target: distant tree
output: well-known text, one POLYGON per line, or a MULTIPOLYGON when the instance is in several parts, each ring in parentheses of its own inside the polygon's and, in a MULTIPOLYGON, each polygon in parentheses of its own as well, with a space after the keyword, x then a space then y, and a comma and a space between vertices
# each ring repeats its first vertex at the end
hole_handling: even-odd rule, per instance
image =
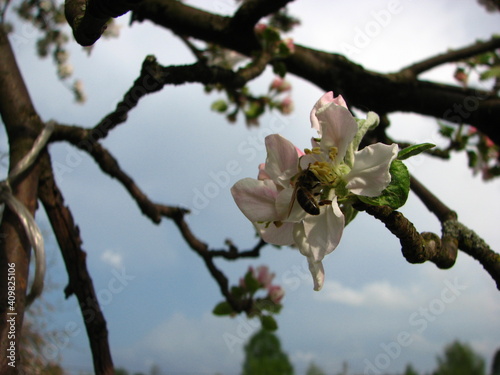
POLYGON ((411 364, 408 364, 406 367, 405 371, 403 375, 419 375, 417 371, 415 370, 411 364))
POLYGON ((129 373, 126 369, 122 368, 116 368, 115 371, 115 375, 129 375, 129 373))
POLYGON ((149 370, 149 375, 162 375, 162 372, 160 368, 157 364, 153 364, 151 367, 150 372, 149 370))
POLYGON ((282 351, 279 338, 274 334, 266 330, 261 330, 251 337, 245 348, 245 358, 242 375, 293 375, 293 368, 286 353, 282 351))
POLYGON ((444 353, 444 357, 437 357, 438 366, 433 375, 485 375, 485 361, 466 344, 456 341, 446 346, 444 353))
POLYGON ((494 358, 493 359, 491 371, 491 375, 500 375, 500 349, 498 349, 495 354, 494 358))
POLYGON ((324 371, 313 362, 311 362, 307 370, 306 375, 326 375, 324 371))

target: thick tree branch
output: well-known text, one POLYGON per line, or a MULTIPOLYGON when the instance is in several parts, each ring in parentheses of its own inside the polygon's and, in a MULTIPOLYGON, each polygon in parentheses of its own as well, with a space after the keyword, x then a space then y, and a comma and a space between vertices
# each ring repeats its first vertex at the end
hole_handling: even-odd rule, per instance
MULTIPOLYGON (((35 110, 15 59, 14 55, 4 28, 0 24, 0 113, 8 135, 10 154, 10 171, 30 151, 35 140, 42 128, 43 124, 35 110)), ((8 331, 8 298, 7 277, 9 264, 14 264, 16 277, 15 292, 16 297, 15 310, 15 331, 17 335, 15 342, 16 350, 16 363, 19 363, 19 341, 25 308, 30 256, 30 244, 23 227, 19 221, 18 217, 6 207, 0 227, 0 335, 0 352, 4 354, 0 355, 0 368, 5 370, 5 374, 17 374, 17 368, 8 366, 6 353, 11 341, 6 339, 8 331)), ((13 194, 28 210, 34 216, 37 204, 37 190, 40 167, 38 161, 21 176, 12 188, 13 194)))
MULTIPOLYGON (((326 91, 332 90, 337 94, 342 94, 350 105, 365 110, 369 109, 378 113, 390 113, 398 111, 417 113, 442 119, 456 123, 464 122, 475 126, 500 145, 500 134, 493 119, 500 118, 500 99, 487 92, 419 80, 403 79, 393 74, 381 74, 367 70, 337 54, 323 52, 296 45, 294 54, 283 60, 289 72, 309 81, 326 91)), ((235 30, 236 25, 231 25, 231 18, 220 16, 192 8, 177 1, 169 0, 145 0, 134 10, 133 19, 141 21, 146 19, 170 29, 178 34, 190 36, 228 48, 250 56, 252 52, 261 49, 253 32, 244 28, 235 30)))
POLYGON ((468 254, 481 263, 485 269, 495 281, 500 291, 500 255, 495 252, 474 232, 461 223, 457 221, 457 214, 449 208, 434 195, 422 184, 418 181, 415 177, 411 176, 411 188, 424 204, 441 222, 443 231, 442 242, 451 251, 456 252, 457 248, 468 254))
POLYGON ((485 52, 491 51, 497 48, 500 48, 500 37, 495 36, 488 41, 484 42, 478 42, 471 45, 456 50, 452 50, 429 58, 411 65, 404 68, 397 74, 402 76, 414 78, 420 74, 433 68, 446 63, 459 61, 460 60, 475 56, 485 52))
POLYGON ((278 11, 286 5, 295 0, 276 0, 272 1, 266 0, 245 0, 232 17, 231 25, 236 25, 238 29, 244 28, 245 29, 253 29, 260 19, 278 11))
POLYGON ((362 203, 356 203, 353 207, 359 211, 364 211, 383 222, 388 229, 400 240, 402 254, 409 263, 422 263, 426 261, 431 261, 436 264, 439 268, 449 268, 454 264, 456 256, 456 250, 451 252, 448 246, 442 247, 439 236, 431 233, 427 233, 419 234, 413 224, 401 213, 386 206, 373 206, 362 203))
POLYGON ((412 189, 416 190, 426 206, 441 220, 442 232, 441 238, 434 233, 426 232, 419 234, 413 224, 399 212, 385 206, 372 206, 360 203, 353 207, 360 211, 364 211, 383 222, 388 229, 400 240, 403 255, 409 263, 422 263, 426 261, 431 261, 443 269, 451 268, 454 264, 457 256, 457 250, 459 249, 468 254, 481 263, 484 268, 496 283, 497 287, 500 291, 500 255, 496 253, 475 233, 456 220, 456 213, 450 210, 415 179, 412 183, 412 189))
POLYGON ((483 267, 491 276, 495 280, 497 288, 500 290, 500 255, 489 247, 483 239, 478 236, 475 232, 458 222, 450 222, 450 226, 447 231, 458 238, 458 245, 461 250, 480 262, 483 267))
POLYGON ((109 347, 107 325, 97 299, 92 280, 86 266, 86 254, 83 250, 78 228, 75 224, 70 210, 64 204, 64 200, 60 191, 55 182, 52 172, 48 155, 46 155, 43 172, 40 179, 39 196, 43 204, 60 248, 65 263, 69 278, 69 283, 65 290, 66 299, 75 294, 78 300, 89 339, 93 360, 95 373, 101 375, 110 375, 114 374, 113 364, 109 347))
POLYGON ((122 15, 134 7, 140 0, 65 0, 65 15, 68 22, 72 29, 76 41, 83 46, 90 46, 98 40, 106 28, 106 24, 108 20, 122 15))

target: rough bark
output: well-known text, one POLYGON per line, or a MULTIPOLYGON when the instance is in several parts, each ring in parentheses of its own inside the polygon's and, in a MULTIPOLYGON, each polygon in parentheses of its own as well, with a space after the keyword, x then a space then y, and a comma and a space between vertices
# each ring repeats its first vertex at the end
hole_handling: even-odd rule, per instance
MULTIPOLYGON (((19 364, 19 341, 25 308, 29 266, 31 248, 26 235, 16 215, 6 207, 0 228, 0 353, 0 368, 3 374, 17 374, 17 368, 8 365, 10 361, 5 354, 13 341, 15 344, 16 366, 19 364), (7 281, 8 269, 11 264, 15 264, 15 311, 8 310, 8 294, 7 281), (15 340, 7 339, 11 328, 8 319, 15 316, 15 340), (14 312, 18 315, 7 315, 14 312)), ((0 113, 6 129, 9 140, 10 156, 10 169, 14 168, 19 161, 31 148, 34 141, 42 128, 42 123, 35 110, 17 64, 7 36, 2 27, 0 27, 0 113)), ((15 197, 34 215, 37 203, 37 190, 40 167, 37 162, 17 181, 13 182, 12 191, 15 197)))

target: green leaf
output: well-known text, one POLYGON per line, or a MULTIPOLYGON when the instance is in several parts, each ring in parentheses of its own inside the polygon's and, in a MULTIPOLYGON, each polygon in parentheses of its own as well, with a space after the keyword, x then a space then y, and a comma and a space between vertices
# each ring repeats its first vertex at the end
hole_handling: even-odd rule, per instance
POLYGON ((343 214, 344 214, 345 222, 344 226, 347 226, 356 216, 359 211, 358 211, 352 207, 352 204, 345 204, 340 207, 343 214))
POLYGON ((261 315, 260 319, 263 328, 269 331, 276 331, 278 327, 277 323, 273 317, 271 316, 265 315, 261 315))
POLYGON ((220 316, 229 315, 233 313, 234 312, 232 308, 229 304, 229 303, 225 301, 223 302, 218 303, 212 311, 214 315, 220 316))
POLYGON ((246 117, 252 119, 258 118, 264 112, 265 108, 262 102, 256 100, 251 102, 248 108, 245 112, 246 117))
POLYGON ((262 35, 263 39, 269 44, 267 45, 272 45, 280 41, 281 39, 280 33, 275 29, 270 27, 267 27, 264 31, 262 35))
POLYGON ((468 162, 468 166, 472 168, 476 166, 478 162, 478 157, 477 153, 472 150, 467 150, 468 162))
POLYGON ((286 75, 287 71, 286 63, 285 65, 283 62, 276 61, 274 62, 273 63, 273 72, 278 75, 282 78, 286 75))
POLYGON ((442 135, 447 138, 452 138, 453 135, 455 131, 455 128, 442 124, 444 123, 439 123, 440 127, 439 131, 441 135, 442 135))
POLYGON ((500 66, 493 66, 492 68, 484 72, 480 75, 480 79, 483 80, 500 77, 500 66))
POLYGON ((396 209, 404 205, 408 197, 410 186, 410 177, 407 169, 403 162, 397 159, 392 162, 390 167, 391 181, 388 187, 384 190, 380 196, 376 197, 371 197, 357 196, 361 201, 365 203, 377 206, 386 205, 394 209, 396 209))
POLYGON ((417 155, 425 151, 434 147, 435 147, 435 145, 430 143, 422 143, 424 144, 419 144, 411 146, 408 147, 400 151, 399 150, 398 157, 396 157, 400 160, 404 160, 409 158, 410 157, 417 155))
POLYGON ((240 298, 247 292, 246 289, 239 286, 232 286, 231 289, 231 294, 232 294, 234 298, 240 298))
POLYGON ((222 99, 220 100, 218 100, 213 103, 212 102, 211 109, 213 110, 222 113, 224 112, 228 109, 228 105, 226 101, 222 99))
POLYGON ((277 304, 268 298, 264 298, 262 299, 258 299, 254 301, 254 305, 256 309, 262 312, 263 311, 268 311, 273 314, 276 314, 280 312, 282 308, 282 304, 277 304))
POLYGON ((259 283, 255 277, 254 277, 252 272, 248 271, 245 275, 244 279, 245 283, 246 290, 253 294, 261 287, 260 283, 259 283))

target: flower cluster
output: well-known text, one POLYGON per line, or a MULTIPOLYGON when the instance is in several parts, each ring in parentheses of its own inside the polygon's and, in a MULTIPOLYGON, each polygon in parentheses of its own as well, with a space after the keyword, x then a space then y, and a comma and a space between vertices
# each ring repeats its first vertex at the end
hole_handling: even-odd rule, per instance
MULTIPOLYGON (((280 312, 282 307, 281 302, 285 293, 282 287, 278 285, 272 284, 275 274, 270 272, 267 266, 260 266, 255 269, 250 267, 243 278, 241 278, 238 285, 232 286, 230 291, 232 297, 236 303, 246 307, 244 310, 248 318, 259 317, 263 328, 270 330, 277 330, 277 324, 272 315, 280 312), (260 290, 265 290, 267 293, 263 297, 258 295, 260 290)), ((234 316, 240 311, 235 311, 232 306, 228 301, 224 301, 217 304, 212 312, 219 316, 234 316)))
POLYGON ((391 182, 390 166, 398 153, 397 145, 374 144, 357 151, 362 138, 368 129, 378 125, 379 119, 375 113, 369 112, 366 120, 357 120, 351 115, 344 100, 340 95, 336 99, 331 91, 321 97, 314 106, 310 115, 311 126, 319 133, 319 138, 312 138, 312 147, 303 151, 278 134, 268 135, 265 140, 267 155, 266 162, 259 167, 258 179, 246 178, 239 181, 232 187, 231 192, 236 203, 245 216, 251 221, 266 242, 277 245, 295 245, 307 259, 312 276, 315 290, 321 290, 324 280, 323 258, 334 250, 339 244, 346 221, 346 216, 357 196, 378 197, 391 182))
POLYGON ((269 272, 268 266, 260 266, 253 270, 253 267, 249 267, 246 277, 240 279, 240 287, 248 289, 247 281, 250 276, 255 280, 256 280, 260 288, 266 289, 268 293, 267 298, 275 304, 279 304, 284 296, 285 292, 281 286, 272 284, 275 274, 269 272))
POLYGON ((500 174, 500 154, 499 147, 487 136, 478 131, 475 127, 471 126, 470 125, 467 137, 467 146, 466 150, 469 161, 469 165, 473 170, 474 175, 481 173, 483 180, 487 181, 499 176, 500 174))
POLYGON ((295 52, 295 46, 294 42, 292 38, 286 38, 282 39, 278 29, 274 27, 264 24, 260 23, 256 25, 254 30, 256 35, 260 41, 263 48, 273 55, 273 57, 287 57, 295 52))

